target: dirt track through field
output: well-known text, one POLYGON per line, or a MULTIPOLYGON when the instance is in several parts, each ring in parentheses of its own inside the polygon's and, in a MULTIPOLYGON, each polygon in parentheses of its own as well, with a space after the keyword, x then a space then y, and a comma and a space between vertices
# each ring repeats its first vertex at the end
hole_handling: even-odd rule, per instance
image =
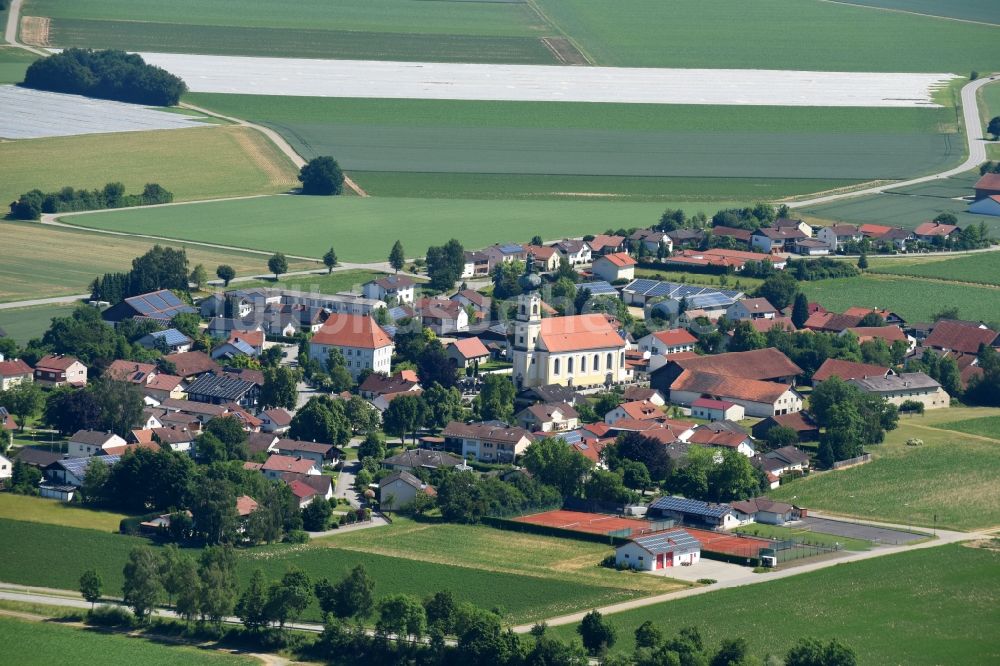
POLYGON ((233 129, 230 133, 236 142, 243 151, 258 168, 267 175, 270 184, 278 186, 287 184, 288 180, 285 176, 285 171, 259 142, 249 135, 247 129, 239 127, 233 129))

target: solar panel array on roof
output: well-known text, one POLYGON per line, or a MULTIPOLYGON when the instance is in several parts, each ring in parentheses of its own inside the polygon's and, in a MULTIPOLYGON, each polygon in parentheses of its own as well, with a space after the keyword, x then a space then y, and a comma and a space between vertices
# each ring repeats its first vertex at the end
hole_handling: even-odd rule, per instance
POLYGON ((116 455, 95 455, 97 456, 74 458, 69 458, 58 461, 63 468, 68 472, 81 479, 85 474, 88 466, 93 462, 103 463, 110 466, 116 463, 120 460, 120 456, 116 455))
POLYGON ((682 513, 718 518, 722 517, 732 510, 731 506, 727 504, 713 504, 701 501, 686 498, 671 496, 666 496, 658 499, 650 504, 650 508, 660 510, 676 511, 682 513))
POLYGON ((608 281, 595 281, 577 285, 577 290, 578 292, 585 289, 589 291, 592 296, 617 295, 617 291, 608 281))
POLYGON ((154 339, 163 340, 165 344, 172 346, 179 345, 183 345, 191 342, 190 338, 176 329, 172 328, 154 332, 151 334, 154 339))
POLYGON ((505 244, 500 246, 501 253, 510 254, 514 254, 519 253, 523 251, 523 246, 516 244, 505 244))
POLYGON ((179 313, 190 312, 197 312, 194 308, 184 303, 174 294, 168 290, 161 290, 128 298, 124 301, 136 311, 139 316, 160 320, 168 320, 179 313))
POLYGON ((557 434, 555 437, 562 440, 569 445, 581 443, 583 438, 581 432, 578 430, 571 430, 573 431, 568 431, 557 434))
POLYGON ((632 540, 648 551, 654 554, 665 552, 684 553, 700 551, 701 547, 700 542, 684 529, 679 529, 636 538, 632 540))
POLYGON ((623 290, 638 294, 648 298, 656 298, 663 297, 678 300, 686 298, 692 307, 703 307, 725 305, 731 304, 743 296, 742 292, 731 290, 723 290, 699 286, 640 278, 632 281, 623 290), (699 305, 695 305, 694 300, 698 301, 699 305))

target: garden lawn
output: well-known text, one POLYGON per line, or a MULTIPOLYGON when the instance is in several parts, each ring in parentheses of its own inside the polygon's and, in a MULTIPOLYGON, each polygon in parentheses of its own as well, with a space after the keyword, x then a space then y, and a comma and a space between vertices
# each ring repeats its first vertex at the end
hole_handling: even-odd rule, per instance
POLYGON ((994 319, 1000 310, 1000 289, 993 287, 952 284, 909 277, 881 275, 869 273, 858 277, 801 282, 801 288, 811 301, 816 301, 828 309, 841 312, 852 306, 890 308, 908 321, 931 321, 934 314, 946 307, 952 306, 957 307, 963 319, 988 321, 994 319))
MULTIPOLYGON (((338 580, 357 564, 363 563, 375 581, 377 597, 393 593, 403 593, 422 598, 439 590, 450 589, 458 601, 467 601, 484 608, 501 607, 511 623, 527 622, 642 596, 642 592, 542 576, 522 575, 345 550, 325 544, 279 545, 238 551, 239 575, 244 585, 255 568, 261 568, 269 579, 277 579, 293 566, 300 568, 314 580, 324 576, 338 580)), ((0 578, 7 582, 75 590, 82 570, 93 567, 103 577, 108 595, 118 594, 122 581, 122 568, 132 546, 151 544, 147 539, 102 533, 97 531, 0 519, 0 557, 9 562, 32 562, 32 567, 9 567, 0 578)), ((314 622, 321 618, 314 602, 303 618, 314 622)))
POLYGON ((996 285, 1000 286, 1000 256, 991 252, 985 252, 937 261, 929 261, 909 262, 905 260, 887 260, 868 270, 878 273, 905 275, 952 281, 996 285))
POLYGON ((996 39, 1000 31, 996 26, 967 23, 812 0, 760 0, 751 4, 707 3, 698 0, 634 0, 627 11, 601 0, 536 0, 543 13, 570 37, 596 64, 618 66, 819 70, 824 71, 948 72, 965 75, 974 69, 984 72, 995 70, 996 39))
MULTIPOLYGON (((617 630, 618 641, 612 652, 630 653, 634 647, 634 630, 648 619, 670 638, 685 626, 697 626, 708 645, 715 647, 724 639, 739 637, 747 640, 754 655, 763 659, 765 655, 783 656, 799 638, 838 639, 856 650, 859 664, 976 665, 1000 661, 1000 649, 993 638, 1000 629, 1000 575, 1000 552, 955 545, 947 545, 849 563, 766 583, 728 589, 605 616, 617 630)), ((548 630, 565 639, 577 637, 574 624, 548 630)))
POLYGON ((938 427, 948 430, 971 434, 994 439, 1000 442, 1000 416, 993 416, 941 423, 938 427))
MULTIPOLYGON (((0 303, 21 300, 87 293, 94 278, 104 273, 130 270, 132 259, 145 253, 158 241, 47 226, 28 222, 0 222, 0 236, 3 246, 0 268, 0 303)), ((161 244, 185 249, 191 270, 200 263, 204 266, 210 279, 214 279, 216 267, 221 264, 232 265, 239 276, 267 274, 267 255, 229 251, 179 243, 161 242, 161 244)), ((289 259, 289 270, 294 271, 316 268, 316 262, 289 259)), ((10 322, 16 315, 0 309, 0 321, 10 322)), ((152 233, 169 233, 162 229, 152 233)))
POLYGON ((107 532, 117 532, 121 520, 128 516, 115 512, 87 509, 50 499, 6 493, 1 493, 0 498, 0 518, 71 527, 85 528, 107 532))
POLYGON ((873 179, 896 179, 939 170, 961 158, 961 146, 952 141, 954 115, 951 109, 816 109, 810 108, 430 100, 347 99, 211 94, 190 94, 185 99, 218 112, 263 123, 279 131, 304 157, 331 154, 374 196, 566 198, 595 197, 625 199, 766 200, 840 188, 873 179))
POLYGON ((129 193, 140 192, 146 183, 158 183, 173 193, 176 201, 284 192, 298 185, 295 167, 278 149, 259 133, 248 128, 231 126, 211 126, 202 128, 86 135, 0 142, 0 198, 7 203, 30 189, 56 191, 68 185, 76 189, 102 188, 107 182, 122 182, 129 193))
POLYGON ((578 540, 506 531, 490 527, 414 521, 398 516, 390 527, 334 534, 322 540, 333 547, 405 558, 507 573, 521 573, 573 582, 593 584, 644 592, 648 594, 664 592, 679 588, 683 585, 671 579, 636 576, 597 566, 602 559, 614 551, 610 545, 578 540))
POLYGON ((659 203, 580 201, 531 201, 285 196, 202 203, 196 205, 109 211, 61 218, 74 225, 135 233, 166 233, 178 239, 202 241, 318 258, 334 243, 340 260, 356 262, 385 261, 393 242, 399 238, 409 257, 422 256, 428 246, 442 244, 454 237, 468 248, 480 248, 499 241, 527 241, 536 234, 548 239, 602 232, 610 226, 647 226, 656 222, 665 207, 683 208, 690 214, 703 211, 710 215, 726 203, 706 205, 682 201, 659 203))
POLYGON ((871 463, 839 471, 818 473, 787 483, 768 494, 774 499, 788 501, 807 508, 907 525, 930 527, 947 527, 964 530, 1000 525, 1000 495, 997 491, 996 480, 1000 474, 1000 442, 986 440, 945 429, 942 424, 959 419, 987 416, 998 417, 1000 410, 980 408, 953 408, 928 411, 924 416, 901 416, 899 428, 887 434, 885 443, 866 448, 874 455, 871 463), (908 446, 904 443, 911 438, 923 440, 922 446, 908 446))
POLYGON ((5 331, 7 335, 21 345, 25 344, 31 339, 41 337, 48 328, 53 317, 70 316, 76 304, 57 304, 55 305, 45 305, 26 308, 0 309, 0 327, 5 331))
POLYGON ((4 659, 6 663, 19 664, 73 663, 108 664, 141 664, 145 666, 254 666, 260 663, 257 658, 192 647, 174 645, 91 629, 84 629, 47 622, 32 622, 4 617, 0 619, 0 633, 5 637, 4 659))

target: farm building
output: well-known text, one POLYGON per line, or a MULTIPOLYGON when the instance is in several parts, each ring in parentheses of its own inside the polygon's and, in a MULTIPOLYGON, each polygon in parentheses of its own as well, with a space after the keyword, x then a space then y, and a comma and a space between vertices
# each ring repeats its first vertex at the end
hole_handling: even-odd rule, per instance
POLYGON ((753 438, 761 439, 766 438, 768 432, 771 428, 779 426, 790 428, 798 434, 800 442, 815 441, 819 439, 819 428, 808 414, 802 411, 788 414, 769 417, 759 422, 752 427, 753 438))
POLYGON ((862 363, 846 360, 830 358, 824 361, 814 374, 812 378, 813 385, 815 386, 828 379, 835 376, 845 381, 858 378, 875 377, 885 377, 894 373, 890 368, 871 364, 862 363))
POLYGON ((996 196, 1000 196, 1000 174, 996 173, 986 173, 974 184, 975 200, 977 201, 996 196))
POLYGON ((971 204, 967 210, 968 213, 995 216, 1000 216, 1000 195, 991 195, 991 196, 981 199, 971 204))
POLYGON ((166 323, 173 319, 177 314, 186 313, 197 313, 196 309, 183 302, 172 292, 168 290, 160 290, 127 298, 103 312, 102 317, 105 321, 116 324, 121 321, 133 318, 149 319, 166 323))
POLYGON ((850 382, 865 392, 879 395, 892 404, 899 406, 904 402, 910 401, 922 403, 926 409, 935 409, 946 408, 950 406, 950 397, 940 384, 924 373, 919 372, 889 376, 882 378, 871 378, 855 379, 850 382))
POLYGON ((616 547, 616 565, 644 571, 654 571, 675 566, 688 566, 699 562, 701 551, 701 543, 684 529, 674 529, 636 538, 616 547))

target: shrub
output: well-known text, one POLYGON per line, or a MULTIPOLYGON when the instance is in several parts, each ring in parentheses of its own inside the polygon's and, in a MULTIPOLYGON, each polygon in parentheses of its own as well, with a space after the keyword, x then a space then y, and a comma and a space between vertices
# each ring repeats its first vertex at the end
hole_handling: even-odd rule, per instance
POLYGON ((14 219, 32 220, 39 219, 42 213, 48 214, 89 210, 112 209, 168 203, 173 202, 173 194, 157 184, 147 184, 141 194, 126 195, 122 183, 107 183, 102 190, 75 190, 71 187, 65 187, 57 192, 46 193, 35 189, 21 195, 10 211, 14 219))
POLYGON ((308 543, 310 539, 308 532, 301 530, 291 530, 286 535, 284 540, 289 543, 300 544, 308 543))
POLYGON ((147 64, 138 54, 128 54, 123 51, 79 49, 73 48, 36 61, 28 67, 23 84, 26 87, 140 104, 163 106, 174 106, 188 89, 185 83, 178 77, 158 67, 147 64))
POLYGON ((716 579, 706 578, 701 578, 696 581, 696 582, 707 585, 714 584, 718 581, 716 579))
POLYGON ((95 608, 88 613, 86 619, 86 623, 90 625, 107 627, 128 626, 132 626, 135 621, 135 617, 131 611, 121 606, 115 605, 103 605, 95 608))

